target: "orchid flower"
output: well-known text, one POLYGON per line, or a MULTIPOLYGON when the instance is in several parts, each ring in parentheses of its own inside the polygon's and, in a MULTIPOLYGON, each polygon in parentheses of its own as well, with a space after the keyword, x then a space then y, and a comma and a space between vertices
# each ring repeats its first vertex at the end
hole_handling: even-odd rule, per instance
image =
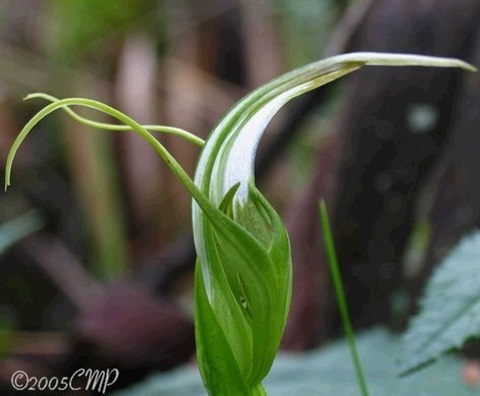
POLYGON ((198 258, 195 273, 195 326, 198 360, 205 387, 210 395, 266 395, 262 382, 270 370, 281 341, 289 310, 292 282, 292 266, 288 235, 279 215, 255 185, 254 164, 257 147, 268 122, 286 103, 298 96, 328 83, 367 65, 457 67, 473 71, 474 67, 460 60, 413 55, 370 53, 352 53, 333 57, 310 64, 283 75, 257 89, 236 104, 223 118, 213 130, 202 149, 193 182, 176 160, 148 130, 156 130, 179 135, 194 143, 202 145, 202 140, 185 131, 163 127, 143 126, 124 114, 104 104, 92 100, 76 98, 59 100, 48 95, 38 94, 29 97, 42 97, 52 102, 28 122, 14 143, 7 159, 5 183, 9 184, 12 161, 17 149, 30 130, 44 117, 53 111, 62 108, 79 121, 100 129, 121 130, 133 130, 149 142, 182 182, 192 196, 192 216, 194 240, 198 258), (77 105, 89 107, 113 116, 125 125, 98 123, 79 116, 69 108, 77 105))
POLYGON ((213 394, 264 394, 261 381, 269 371, 280 343, 288 313, 292 282, 290 250, 287 233, 279 216, 254 185, 254 164, 258 143, 270 119, 290 100, 367 65, 461 67, 472 71, 471 66, 461 61, 421 56, 368 53, 352 53, 338 56, 316 62, 286 74, 257 89, 238 103, 220 122, 209 137, 198 163, 195 182, 211 203, 233 220, 230 225, 220 227, 210 219, 198 202, 193 201, 193 226, 198 259, 195 288, 197 309, 196 326, 200 366, 207 389, 213 394))

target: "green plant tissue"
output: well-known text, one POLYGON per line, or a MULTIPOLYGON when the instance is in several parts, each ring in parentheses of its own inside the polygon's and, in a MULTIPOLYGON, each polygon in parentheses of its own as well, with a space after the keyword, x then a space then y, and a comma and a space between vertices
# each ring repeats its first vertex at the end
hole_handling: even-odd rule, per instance
POLYGON ((480 338, 480 232, 476 231, 462 239, 434 272, 427 285, 425 294, 421 301, 418 315, 414 317, 403 339, 403 346, 400 354, 399 373, 405 374, 433 361, 446 352, 461 347, 469 338, 480 338))
MULTIPOLYGON (((375 329, 357 336, 357 345, 371 396, 393 395, 398 396, 459 396, 478 395, 478 389, 473 389, 464 384, 461 378, 461 360, 454 357, 443 358, 437 364, 404 378, 397 378, 395 360, 400 348, 400 339, 383 329, 375 329)), ((307 353, 295 354, 280 353, 274 363, 271 372, 264 382, 265 388, 270 396, 356 396, 360 393, 346 340, 341 340, 324 347, 307 353)), ((115 393, 116 396, 143 396, 154 395, 206 396, 198 370, 195 366, 185 366, 168 373, 153 375, 141 383, 128 389, 115 393)))

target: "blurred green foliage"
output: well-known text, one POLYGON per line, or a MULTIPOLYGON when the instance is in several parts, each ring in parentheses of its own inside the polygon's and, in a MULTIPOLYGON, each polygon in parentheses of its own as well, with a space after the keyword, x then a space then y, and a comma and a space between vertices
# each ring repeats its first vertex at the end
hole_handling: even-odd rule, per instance
POLYGON ((152 6, 159 3, 146 0, 86 0, 78 1, 52 0, 48 4, 50 8, 47 14, 48 19, 45 23, 52 24, 52 47, 57 61, 69 64, 78 61, 81 55, 103 49, 102 44, 106 38, 121 37, 129 28, 136 27, 152 6))

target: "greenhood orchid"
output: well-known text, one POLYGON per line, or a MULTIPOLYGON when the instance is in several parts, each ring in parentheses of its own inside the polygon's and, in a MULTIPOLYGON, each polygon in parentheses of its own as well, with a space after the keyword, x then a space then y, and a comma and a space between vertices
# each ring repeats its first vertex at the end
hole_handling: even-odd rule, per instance
POLYGON ((9 184, 12 161, 16 151, 28 132, 44 117, 55 110, 62 108, 79 121, 100 129, 121 130, 133 130, 148 141, 185 185, 192 197, 193 232, 198 259, 195 274, 195 323, 198 358, 201 374, 208 393, 212 395, 266 395, 262 382, 268 373, 278 350, 289 310, 292 282, 292 266, 288 236, 281 218, 255 185, 254 162, 258 144, 269 121, 291 99, 328 83, 367 65, 457 67, 473 71, 473 66, 459 60, 413 55, 368 53, 352 53, 333 57, 310 64, 283 75, 257 89, 236 104, 217 125, 206 141, 199 158, 194 180, 189 177, 177 161, 149 131, 173 133, 201 146, 202 140, 185 131, 167 127, 142 126, 124 114, 104 104, 91 100, 76 98, 60 100, 40 93, 29 97, 41 97, 52 102, 31 119, 19 135, 8 156, 5 183, 9 184), (105 124, 86 119, 73 112, 70 107, 79 105, 89 107, 113 116, 124 125, 105 124))

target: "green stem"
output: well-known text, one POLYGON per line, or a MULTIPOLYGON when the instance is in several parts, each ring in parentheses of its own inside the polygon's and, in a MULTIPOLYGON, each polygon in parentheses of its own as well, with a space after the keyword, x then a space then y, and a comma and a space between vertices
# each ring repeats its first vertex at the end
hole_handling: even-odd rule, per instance
MULTIPOLYGON (((179 128, 160 125, 142 125, 142 127, 150 131, 161 132, 181 137, 190 142, 200 147, 204 147, 205 141, 197 136, 185 130, 179 128)), ((128 131, 133 129, 130 126, 126 125, 119 125, 99 122, 88 119, 79 115, 68 107, 64 107, 63 110, 67 112, 68 114, 79 122, 97 129, 101 129, 113 131, 128 131)), ((49 101, 53 103, 60 101, 60 99, 50 95, 42 93, 34 93, 26 96, 23 100, 28 100, 37 98, 41 98, 49 101)))
MULTIPOLYGON (((143 126, 123 113, 110 106, 94 100, 81 98, 69 98, 56 101, 48 105, 32 117, 19 134, 12 145, 7 157, 5 176, 5 191, 10 184, 11 169, 14 157, 21 144, 33 127, 45 117, 57 109, 66 108, 75 105, 91 108, 109 115, 115 118, 124 124, 128 126, 127 130, 133 130, 151 145, 178 178, 184 185, 192 196, 208 217, 218 217, 216 210, 209 201, 207 197, 203 194, 179 163, 161 143, 143 126)), ((222 221, 222 216, 216 221, 222 221)))
POLYGON ((324 200, 321 200, 319 204, 319 214, 328 260, 333 282, 338 305, 341 317, 346 334, 355 368, 358 381, 363 396, 368 396, 368 390, 355 342, 355 338, 353 328, 350 319, 342 280, 340 272, 331 230, 327 208, 324 200))
POLYGON ((251 392, 249 396, 267 396, 267 393, 263 385, 264 384, 259 383, 259 384, 251 388, 250 392, 251 392))

